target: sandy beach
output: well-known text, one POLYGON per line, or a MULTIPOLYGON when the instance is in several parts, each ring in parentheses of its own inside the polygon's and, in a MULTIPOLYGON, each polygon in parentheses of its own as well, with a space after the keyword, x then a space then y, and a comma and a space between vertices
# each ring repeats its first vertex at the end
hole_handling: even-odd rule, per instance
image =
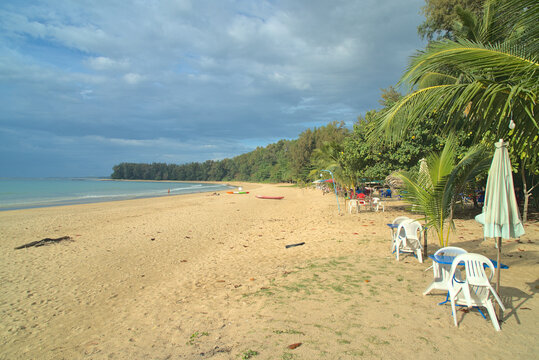
MULTIPOLYGON (((526 234, 520 241, 503 241, 502 260, 510 268, 501 272, 501 294, 506 307, 500 333, 475 310, 458 312, 459 327, 454 327, 450 304, 438 305, 446 296, 436 291, 424 297, 422 293, 432 280, 431 259, 421 264, 413 256, 404 256, 398 263, 390 252, 390 233, 386 223, 406 212, 400 200, 385 201, 385 212, 346 213, 343 202, 338 214, 335 196, 315 190, 279 185, 237 183, 251 193, 240 195, 206 193, 104 203, 0 212, 0 314, 0 359, 412 359, 533 359, 539 352, 539 235, 539 223, 532 221, 525 225, 526 234), (69 236, 72 241, 18 250, 13 248, 36 240, 69 236), (260 200, 255 195, 284 196, 284 200, 260 200), (302 343, 293 350, 287 346, 302 343), (285 248, 304 241, 304 245, 285 248)), ((496 259, 493 239, 483 240, 481 225, 467 218, 455 220, 457 232, 452 236, 452 244, 496 259)), ((429 255, 438 248, 435 234, 429 234, 429 255)))

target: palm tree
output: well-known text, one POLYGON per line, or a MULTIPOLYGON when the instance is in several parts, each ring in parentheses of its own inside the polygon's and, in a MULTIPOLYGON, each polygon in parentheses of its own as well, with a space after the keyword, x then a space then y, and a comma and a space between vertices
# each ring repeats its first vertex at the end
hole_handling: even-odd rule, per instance
POLYGON ((407 129, 428 118, 433 119, 437 129, 447 132, 458 129, 475 132, 477 142, 492 144, 500 138, 508 139, 514 151, 533 174, 539 165, 537 148, 539 136, 539 115, 536 106, 539 89, 539 20, 539 3, 535 0, 491 0, 486 2, 482 19, 478 20, 462 12, 462 29, 456 34, 465 35, 455 41, 445 40, 430 43, 426 49, 413 56, 407 70, 401 79, 399 84, 406 84, 414 90, 377 118, 377 130, 373 135, 377 138, 382 132, 389 141, 397 141, 407 134, 407 129))
POLYGON ((457 142, 455 136, 450 136, 447 141, 441 153, 432 153, 422 162, 419 172, 400 172, 396 175, 403 180, 405 189, 404 200, 412 204, 412 211, 425 215, 426 225, 435 230, 441 247, 447 246, 449 242, 450 230, 453 226, 453 210, 459 193, 463 191, 467 183, 472 180, 479 174, 488 169, 491 159, 487 156, 485 147, 481 145, 474 146, 468 150, 460 161, 456 162, 457 154, 457 142))
POLYGON ((337 182, 344 184, 348 184, 349 180, 345 173, 342 165, 341 156, 343 149, 342 145, 334 141, 330 142, 326 141, 318 148, 313 151, 311 159, 311 164, 313 168, 310 173, 310 176, 316 178, 321 170, 331 170, 333 173, 337 182))

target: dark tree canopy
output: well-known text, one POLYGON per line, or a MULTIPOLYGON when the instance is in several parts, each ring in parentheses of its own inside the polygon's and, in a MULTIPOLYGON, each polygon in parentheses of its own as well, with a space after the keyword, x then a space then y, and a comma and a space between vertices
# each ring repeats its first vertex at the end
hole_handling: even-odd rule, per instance
POLYGON ((385 89, 381 89, 381 98, 378 102, 384 107, 391 107, 391 106, 402 98, 402 95, 398 92, 396 90, 393 86, 389 86, 389 87, 385 89))
POLYGON ((425 20, 418 28, 419 35, 424 39, 431 40, 443 38, 452 38, 454 34, 454 29, 455 21, 459 20, 457 9, 459 7, 468 10, 478 16, 482 13, 483 4, 484 4, 486 0, 425 0, 425 6, 422 7, 422 12, 425 16, 425 20))
POLYGON ((237 156, 231 159, 226 159, 218 161, 209 160, 202 163, 195 162, 181 165, 160 163, 145 164, 141 163, 122 163, 114 166, 111 178, 116 179, 168 180, 210 181, 225 181, 236 180, 241 181, 276 182, 307 181, 311 170, 311 158, 313 151, 325 142, 342 142, 349 133, 343 122, 333 122, 319 128, 309 129, 300 134, 297 140, 283 140, 265 147, 259 147, 251 152, 237 156))

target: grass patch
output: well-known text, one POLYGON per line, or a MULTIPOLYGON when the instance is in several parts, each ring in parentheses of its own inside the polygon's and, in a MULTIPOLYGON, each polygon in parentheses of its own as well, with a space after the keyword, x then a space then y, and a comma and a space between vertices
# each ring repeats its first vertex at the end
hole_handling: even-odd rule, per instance
POLYGON ((293 334, 306 335, 303 332, 291 329, 286 329, 288 330, 274 330, 273 333, 278 334, 293 334))
POLYGON ((251 349, 244 351, 241 356, 241 359, 243 360, 247 360, 253 358, 255 356, 259 355, 258 351, 250 350, 251 349))
POLYGON ((346 291, 343 286, 343 285, 338 284, 336 285, 331 285, 330 287, 336 292, 341 293, 345 293, 346 291))
POLYGON ((195 331, 190 337, 186 344, 189 345, 194 345, 197 340, 203 336, 209 336, 209 333, 207 332, 201 332, 195 331))
POLYGON ((243 297, 256 296, 266 296, 270 297, 276 294, 268 288, 262 288, 264 289, 260 289, 253 293, 245 293, 242 295, 243 297))
POLYGON ((362 350, 349 350, 344 352, 345 355, 355 356, 359 356, 360 357, 365 355, 365 352, 362 350))
POLYGON ((311 290, 311 286, 306 285, 308 284, 297 282, 290 285, 284 285, 283 288, 288 291, 291 292, 295 292, 297 293, 302 292, 308 295, 312 294, 311 290))
POLYGON ((379 294, 379 293, 375 287, 369 287, 369 290, 368 288, 370 295, 375 296, 379 294))
POLYGON ((376 345, 389 345, 389 343, 388 341, 379 339, 378 337, 373 335, 373 336, 368 337, 367 340, 370 343, 376 345))
POLYGON ((282 360, 292 360, 297 359, 297 356, 295 354, 289 353, 283 353, 283 355, 281 357, 282 360))

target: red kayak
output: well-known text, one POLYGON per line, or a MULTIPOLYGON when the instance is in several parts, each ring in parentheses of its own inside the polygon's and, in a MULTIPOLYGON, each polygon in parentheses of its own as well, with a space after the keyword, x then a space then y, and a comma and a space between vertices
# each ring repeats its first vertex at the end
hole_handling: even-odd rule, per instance
POLYGON ((257 198, 262 199, 270 199, 279 200, 284 198, 284 196, 268 196, 256 195, 257 198))

